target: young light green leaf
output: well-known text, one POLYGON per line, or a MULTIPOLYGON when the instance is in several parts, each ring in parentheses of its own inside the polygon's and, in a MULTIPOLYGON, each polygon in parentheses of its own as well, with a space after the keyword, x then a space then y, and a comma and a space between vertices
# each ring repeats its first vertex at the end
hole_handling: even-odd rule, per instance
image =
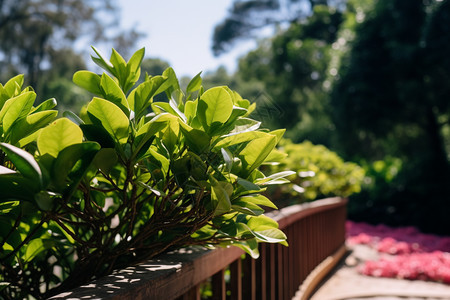
POLYGON ((254 216, 248 217, 247 225, 251 230, 255 231, 259 231, 269 229, 276 229, 280 226, 279 225, 276 221, 269 217, 264 215, 259 215, 261 216, 254 216))
POLYGON ((101 77, 100 87, 102 91, 102 94, 106 100, 110 101, 116 105, 125 113, 127 117, 130 115, 130 108, 128 102, 124 93, 118 84, 108 75, 105 72, 101 77))
POLYGON ((270 132, 269 133, 276 136, 277 138, 277 144, 279 143, 284 134, 286 130, 287 129, 276 129, 278 130, 274 130, 270 132))
POLYGON ((263 163, 265 165, 277 165, 281 163, 287 157, 287 153, 283 151, 277 150, 279 149, 274 149, 266 158, 263 163))
POLYGON ((186 117, 187 121, 187 124, 191 125, 191 123, 193 119, 196 115, 197 111, 197 107, 198 101, 186 101, 185 106, 184 113, 186 117))
POLYGON ((197 110, 199 119, 203 126, 210 132, 219 126, 227 121, 231 115, 233 108, 233 103, 232 99, 230 95, 225 88, 221 87, 215 87, 210 89, 203 93, 198 103, 197 110))
POLYGON ((98 58, 93 56, 91 56, 92 60, 99 66, 110 73, 110 74, 115 75, 114 72, 114 67, 109 60, 104 57, 98 49, 92 46, 92 48, 94 51, 98 56, 98 58))
POLYGON ((112 51, 110 58, 110 62, 114 67, 114 71, 115 71, 113 75, 117 77, 119 79, 119 83, 122 88, 123 86, 128 74, 127 75, 126 66, 127 64, 123 57, 113 48, 112 51))
POLYGON ((9 97, 13 97, 16 96, 16 93, 18 87, 20 92, 20 88, 23 86, 24 80, 24 75, 22 74, 20 74, 12 78, 4 85, 4 89, 7 94, 9 97))
POLYGON ((45 110, 47 111, 42 111, 31 114, 21 119, 13 125, 12 130, 11 128, 10 142, 15 145, 17 143, 22 139, 28 136, 34 132, 44 127, 50 123, 57 117, 58 111, 54 110, 45 110))
POLYGON ((50 110, 54 108, 57 104, 57 102, 55 98, 51 98, 51 99, 46 100, 36 107, 32 109, 30 113, 36 113, 38 112, 50 110))
POLYGON ((89 71, 83 70, 84 71, 79 71, 74 74, 72 79, 75 84, 84 89, 96 95, 102 95, 102 91, 100 87, 100 85, 101 79, 99 75, 89 71))
POLYGON ((37 140, 37 144, 39 152, 43 157, 46 153, 55 158, 58 156, 59 152, 69 146, 74 144, 81 143, 83 138, 83 133, 81 129, 73 122, 66 118, 62 118, 55 121, 48 126, 42 130, 37 140))
POLYGON ((202 80, 201 75, 202 72, 200 72, 192 78, 188 85, 186 89, 186 91, 188 94, 196 91, 200 89, 202 84, 202 80))
POLYGON ((9 129, 15 122, 24 117, 31 111, 36 95, 33 91, 20 94, 19 96, 7 100, 5 104, 0 112, 0 122, 3 122, 3 132, 7 132, 9 129))
POLYGON ((134 53, 127 63, 126 68, 127 77, 125 81, 125 83, 123 87, 124 92, 127 93, 139 79, 140 75, 140 66, 144 57, 145 53, 145 48, 140 49, 134 53))
POLYGON ((203 130, 194 129, 179 119, 180 130, 185 138, 185 141, 191 150, 197 154, 201 154, 208 150, 210 145, 211 139, 203 130))

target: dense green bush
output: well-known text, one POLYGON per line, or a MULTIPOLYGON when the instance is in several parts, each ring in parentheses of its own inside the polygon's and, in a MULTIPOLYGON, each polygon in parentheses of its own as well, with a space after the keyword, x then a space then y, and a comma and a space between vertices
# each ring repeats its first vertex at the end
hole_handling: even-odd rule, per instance
POLYGON ((268 185, 277 183, 292 171, 266 176, 258 169, 261 164, 280 157, 271 154, 284 132, 260 130, 260 122, 247 117, 255 107, 227 87, 215 87, 204 91, 200 75, 194 76, 183 93, 172 68, 167 68, 161 76, 148 77, 137 86, 144 49, 137 51, 127 63, 114 49, 108 61, 94 48, 97 55, 92 59, 107 72, 100 75, 89 71, 78 71, 73 78, 75 83, 95 95, 79 116, 68 111, 56 121, 55 100, 49 100, 34 108, 35 94, 30 87, 22 90, 23 76, 16 77, 0 88, 0 150, 0 228, 1 298, 45 297, 66 290, 118 268, 150 258, 172 248, 190 245, 237 246, 258 257, 257 242, 286 243, 286 237, 278 228, 277 222, 264 215, 263 206, 275 208, 274 204, 262 194, 268 185), (153 102, 153 97, 164 92, 170 102, 153 102))
POLYGON ((321 145, 314 145, 308 141, 298 144, 294 144, 290 140, 284 139, 280 143, 280 150, 284 151, 288 156, 279 164, 275 164, 270 167, 270 172, 281 172, 287 170, 292 170, 297 173, 287 177, 291 182, 289 184, 287 179, 281 179, 288 184, 278 186, 270 191, 272 196, 272 200, 276 203, 292 203, 310 201, 321 197, 338 196, 347 197, 352 194, 360 192, 365 173, 363 169, 354 163, 349 162, 345 162, 335 153, 321 145))

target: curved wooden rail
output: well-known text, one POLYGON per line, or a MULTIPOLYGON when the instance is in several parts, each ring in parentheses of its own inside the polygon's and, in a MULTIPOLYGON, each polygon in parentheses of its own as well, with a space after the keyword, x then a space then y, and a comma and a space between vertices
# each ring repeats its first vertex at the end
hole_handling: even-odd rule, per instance
POLYGON ((260 258, 256 260, 252 259, 241 250, 234 247, 224 249, 206 250, 189 248, 166 254, 157 259, 119 271, 69 292, 58 295, 50 299, 200 299, 200 290, 205 286, 209 286, 208 290, 212 293, 211 299, 263 299, 292 299, 303 282, 309 285, 300 287, 301 295, 297 299, 306 299, 311 293, 319 278, 324 275, 322 270, 320 276, 316 277, 312 271, 332 257, 343 253, 345 238, 346 200, 341 198, 331 198, 289 207, 273 212, 271 216, 279 222, 281 228, 288 236, 289 248, 276 244, 260 244, 260 258))

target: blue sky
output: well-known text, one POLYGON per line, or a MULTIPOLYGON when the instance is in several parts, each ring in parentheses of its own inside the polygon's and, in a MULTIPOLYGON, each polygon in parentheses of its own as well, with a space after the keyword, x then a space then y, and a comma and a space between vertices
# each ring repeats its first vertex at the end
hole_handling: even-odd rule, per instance
POLYGON ((168 61, 174 69, 178 76, 188 75, 193 76, 201 71, 215 70, 219 66, 224 64, 230 72, 235 70, 237 58, 247 52, 255 43, 249 42, 241 44, 228 53, 217 58, 213 56, 211 48, 214 26, 224 19, 233 0, 166 0, 162 1, 140 0, 118 0, 118 5, 121 9, 121 26, 126 29, 135 26, 138 31, 145 33, 146 37, 141 40, 139 46, 146 47, 146 57, 157 57, 168 61))

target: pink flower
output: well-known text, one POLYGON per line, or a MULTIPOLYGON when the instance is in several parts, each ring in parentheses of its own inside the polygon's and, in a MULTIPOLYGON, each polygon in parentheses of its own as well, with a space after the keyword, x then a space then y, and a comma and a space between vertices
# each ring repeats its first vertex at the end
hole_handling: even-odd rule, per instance
POLYGON ((450 237, 442 237, 434 235, 421 233, 414 227, 393 228, 383 225, 374 226, 363 223, 355 223, 350 221, 346 223, 348 238, 347 240, 350 245, 359 244, 363 244, 371 246, 379 252, 389 254, 389 256, 383 255, 376 261, 367 261, 360 265, 357 270, 362 274, 370 276, 407 279, 414 280, 428 280, 450 284, 450 237))

